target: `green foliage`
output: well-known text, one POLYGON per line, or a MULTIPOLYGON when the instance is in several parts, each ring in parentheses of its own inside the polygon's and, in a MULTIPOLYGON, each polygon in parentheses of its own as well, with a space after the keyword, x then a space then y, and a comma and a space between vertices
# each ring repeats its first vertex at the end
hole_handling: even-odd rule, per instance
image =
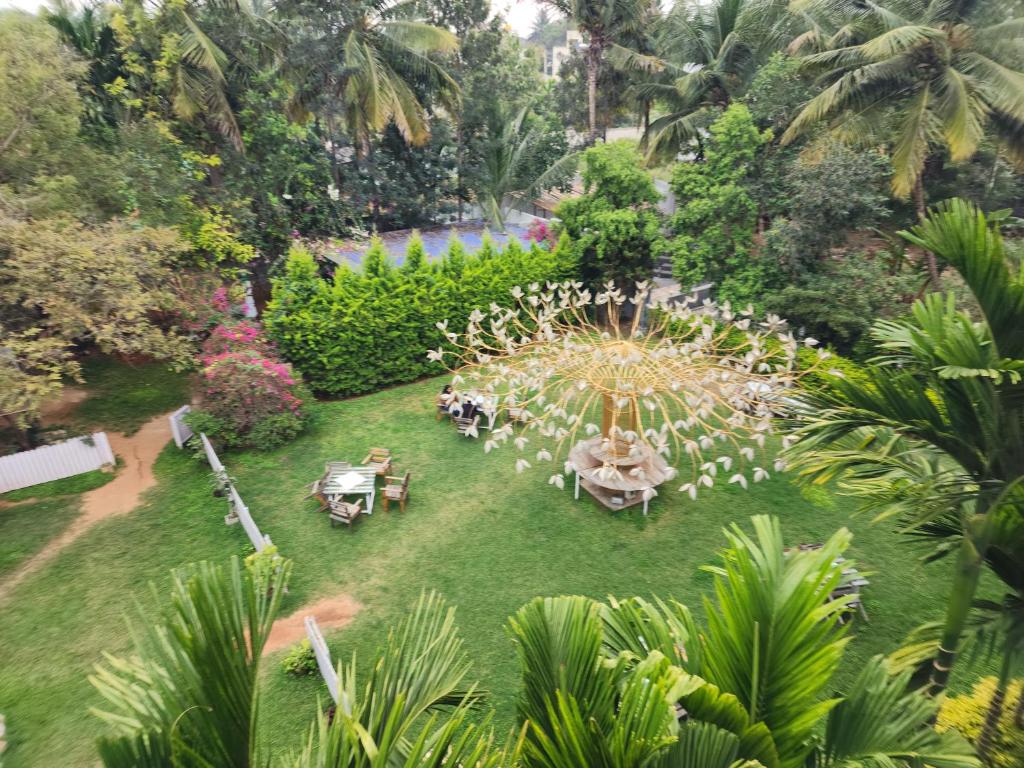
POLYGON ((876 226, 888 215, 886 185, 889 172, 889 161, 874 150, 859 151, 838 143, 830 142, 822 145, 813 152, 791 157, 790 162, 777 169, 778 175, 770 174, 760 184, 759 196, 781 215, 775 219, 765 236, 763 255, 776 261, 789 276, 797 279, 814 270, 832 248, 842 245, 849 232, 876 226))
POLYGON ((314 390, 337 396, 364 393, 440 371, 436 364, 428 363, 425 352, 446 342, 436 323, 448 319, 451 329, 464 327, 473 308, 485 309, 493 302, 506 306, 511 301, 509 291, 513 286, 572 277, 571 255, 560 249, 548 250, 536 245, 524 250, 515 240, 499 251, 489 240, 477 255, 467 255, 455 239, 442 259, 429 263, 419 260, 420 243, 411 243, 412 262, 399 270, 389 262, 384 246, 376 240, 364 256, 360 272, 342 265, 330 281, 321 278, 314 257, 300 245, 292 248, 282 276, 274 281, 274 295, 263 320, 269 334, 314 390))
MULTIPOLYGON (((971 742, 976 743, 984 725, 991 701, 996 689, 997 678, 985 677, 975 684, 969 693, 949 697, 943 703, 938 715, 937 728, 941 731, 955 730, 971 742)), ((1016 768, 1024 763, 1024 732, 1014 721, 1014 707, 1024 692, 1024 681, 1018 680, 1008 685, 1006 700, 1007 704, 1002 711, 992 748, 989 753, 989 764, 995 768, 1016 768)))
POLYGON ((41 173, 51 173, 64 162, 63 153, 74 144, 82 107, 74 82, 83 73, 83 67, 58 41, 56 32, 40 19, 19 11, 2 11, 0 15, 0 149, 0 184, 25 184, 41 173))
POLYGON ((673 172, 672 187, 679 207, 672 218, 671 227, 675 236, 670 243, 673 256, 674 273, 681 285, 689 287, 705 282, 714 282, 716 295, 721 299, 745 304, 761 299, 765 289, 775 278, 772 267, 753 252, 753 240, 757 218, 757 207, 746 185, 756 171, 758 150, 773 137, 770 131, 758 131, 746 105, 734 104, 712 125, 703 162, 680 163, 673 172))
POLYGON ((298 643, 292 646, 281 662, 281 666, 286 674, 297 677, 313 675, 318 672, 318 667, 316 657, 309 640, 304 638, 298 643))
POLYGON ((291 571, 288 561, 270 572, 243 568, 235 557, 225 566, 204 562, 175 572, 171 604, 157 623, 141 616, 135 657, 108 657, 89 679, 105 700, 107 709, 95 711, 114 731, 99 740, 98 749, 105 766, 183 765, 182 754, 187 753, 196 764, 241 766, 255 764, 258 687, 262 653, 291 571))
POLYGON ((873 322, 879 318, 894 319, 909 311, 909 300, 920 287, 920 278, 912 274, 891 274, 889 267, 880 260, 864 254, 852 253, 825 263, 819 272, 804 273, 800 281, 771 292, 764 299, 765 309, 787 319, 791 327, 832 346, 841 353, 862 357, 866 354, 867 336, 873 322))
POLYGON ((635 149, 626 142, 615 142, 592 147, 584 153, 583 179, 587 191, 584 195, 566 200, 560 204, 558 210, 563 236, 568 236, 568 241, 560 241, 558 251, 567 245, 571 250, 573 260, 577 263, 581 279, 594 286, 612 280, 621 288, 630 289, 635 281, 649 278, 656 258, 662 247, 661 220, 654 205, 660 197, 649 174, 640 165, 640 159, 635 149))
POLYGON ((594 146, 585 152, 582 176, 586 192, 592 199, 605 201, 612 209, 656 203, 660 198, 650 175, 641 167, 639 155, 629 142, 619 141, 594 146))
POLYGON ((182 228, 182 234, 190 241, 193 257, 202 267, 236 267, 246 265, 256 257, 255 247, 239 241, 234 221, 217 207, 208 209, 199 209, 182 228))

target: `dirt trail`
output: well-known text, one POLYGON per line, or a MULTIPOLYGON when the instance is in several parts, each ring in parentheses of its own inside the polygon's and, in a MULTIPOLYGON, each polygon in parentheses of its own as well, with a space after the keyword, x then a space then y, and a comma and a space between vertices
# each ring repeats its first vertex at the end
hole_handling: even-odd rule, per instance
POLYGON ((97 523, 108 518, 128 513, 138 506, 142 494, 156 483, 152 467, 161 450, 172 437, 167 414, 155 417, 141 427, 139 431, 129 437, 119 433, 107 433, 111 448, 123 463, 118 476, 105 485, 83 494, 80 515, 58 536, 53 539, 40 551, 0 583, 0 604, 4 601, 25 578, 50 561, 97 523))
POLYGON ((343 627, 350 623, 363 606, 347 593, 341 593, 299 608, 293 614, 275 621, 264 647, 264 655, 288 647, 306 637, 304 620, 307 615, 312 615, 316 618, 318 626, 324 631, 343 627))

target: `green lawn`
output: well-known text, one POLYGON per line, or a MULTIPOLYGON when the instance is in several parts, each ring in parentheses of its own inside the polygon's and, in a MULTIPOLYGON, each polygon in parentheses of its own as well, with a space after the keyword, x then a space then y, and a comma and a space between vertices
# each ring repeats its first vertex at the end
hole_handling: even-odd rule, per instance
POLYGON ((188 378, 186 374, 171 370, 166 363, 150 362, 130 364, 105 356, 92 356, 83 361, 82 374, 90 396, 77 407, 71 421, 76 429, 104 429, 131 434, 152 417, 174 410, 189 401, 188 378))
MULTIPOLYGON (((31 503, 24 503, 0 508, 0 580, 41 549, 45 543, 62 532, 78 515, 78 499, 73 497, 55 497, 31 503)), ((0 659, 4 656, 0 650, 0 659)))
MULTIPOLYGON (((434 421, 435 382, 424 382, 325 406, 316 427, 297 442, 273 453, 226 456, 225 460, 257 522, 296 566, 284 614, 314 599, 345 591, 365 606, 351 626, 327 637, 336 654, 356 652, 364 665, 388 627, 401 619, 422 589, 437 589, 455 604, 477 678, 491 694, 500 729, 512 723, 517 676, 514 655, 503 625, 508 615, 537 594, 658 595, 681 599, 702 615, 700 600, 712 579, 698 567, 713 560, 723 543, 721 528, 733 521, 745 525, 750 515, 769 512, 780 515, 792 543, 821 541, 839 526, 848 524, 856 534, 851 556, 874 575, 865 597, 871 623, 858 622, 838 683, 844 685, 870 655, 892 649, 918 622, 938 618, 951 564, 921 566, 912 550, 883 528, 850 514, 850 503, 819 492, 809 499, 781 476, 745 492, 733 487, 718 487, 695 503, 671 489, 654 501, 647 519, 637 512, 615 514, 548 486, 543 469, 515 474, 506 448, 486 456, 480 443, 459 438, 448 423, 434 421), (400 470, 412 470, 411 496, 407 513, 376 511, 353 529, 334 528, 303 499, 305 485, 319 474, 326 459, 360 461, 369 446, 390 446, 400 470)), ((145 612, 154 608, 145 584, 156 579, 158 594, 166 594, 168 568, 183 562, 243 553, 247 543, 240 527, 223 525, 224 502, 211 496, 205 467, 170 445, 157 463, 158 485, 136 513, 101 524, 20 587, 13 602, 0 607, 0 711, 6 715, 11 745, 5 767, 91 765, 98 724, 86 711, 99 703, 85 677, 103 650, 124 651, 130 646, 120 618, 137 604, 145 612)), ((280 653, 267 666, 263 734, 275 748, 295 747, 302 739, 324 688, 316 679, 289 679, 279 668, 280 653)))

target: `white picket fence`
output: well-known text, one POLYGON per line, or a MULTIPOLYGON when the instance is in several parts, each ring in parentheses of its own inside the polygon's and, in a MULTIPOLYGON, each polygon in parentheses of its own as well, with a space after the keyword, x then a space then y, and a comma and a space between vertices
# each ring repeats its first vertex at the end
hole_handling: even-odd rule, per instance
POLYGON ((105 433, 99 432, 93 434, 22 452, 0 458, 0 493, 15 490, 96 470, 115 463, 115 458, 105 433))
POLYGON ((342 704, 343 709, 346 713, 350 712, 350 705, 347 699, 343 702, 339 702, 339 678, 336 670, 332 663, 329 650, 314 616, 308 615, 304 620, 307 636, 314 652, 320 673, 335 704, 342 704))
POLYGON ((185 423, 184 418, 191 410, 191 405, 184 405, 173 413, 168 417, 174 441, 178 448, 183 448, 185 444, 194 434, 193 430, 185 423))
MULTIPOLYGON (((234 515, 241 523, 246 533, 257 552, 261 552, 264 548, 272 544, 270 537, 262 533, 252 517, 248 507, 244 503, 233 484, 228 481, 227 485, 229 501, 234 515)), ((204 433, 200 433, 200 440, 205 454, 213 472, 219 476, 227 478, 226 470, 221 462, 209 440, 204 433)))

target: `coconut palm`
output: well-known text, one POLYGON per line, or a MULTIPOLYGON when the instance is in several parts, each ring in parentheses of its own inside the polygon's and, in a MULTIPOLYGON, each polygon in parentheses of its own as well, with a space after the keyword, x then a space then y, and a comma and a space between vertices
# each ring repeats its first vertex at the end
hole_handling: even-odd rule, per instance
POLYGON ((711 107, 724 108, 744 92, 760 65, 785 44, 792 19, 787 15, 785 3, 775 0, 716 0, 711 4, 695 0, 675 3, 659 25, 656 56, 648 56, 617 49, 617 60, 622 67, 646 72, 646 82, 635 87, 634 92, 638 99, 661 101, 669 111, 649 124, 643 138, 650 159, 671 160, 685 143, 700 136, 700 112, 711 107))
POLYGON ((509 623, 518 651, 523 684, 519 715, 525 724, 522 763, 553 768, 657 766, 663 768, 797 767, 812 764, 820 766, 913 765, 974 766, 980 764, 962 739, 926 727, 938 706, 921 693, 906 693, 909 672, 893 676, 879 657, 867 664, 849 693, 843 698, 823 698, 846 646, 845 629, 839 624, 847 598, 832 600, 827 597, 841 575, 834 562, 851 540, 845 529, 834 535, 821 550, 786 554, 778 520, 756 516, 753 539, 734 526, 726 534, 730 545, 715 573, 715 601, 705 600, 708 628, 702 633, 685 605, 638 599, 600 603, 584 597, 538 598, 522 608, 509 623), (818 744, 809 736, 823 725, 825 738, 818 744))
POLYGON ((934 557, 955 552, 954 583, 930 677, 931 692, 945 689, 986 559, 1004 558, 1019 541, 1019 525, 1024 505, 1024 337, 1024 281, 1009 269, 998 228, 969 203, 956 200, 937 206, 931 216, 902 236, 950 262, 971 289, 985 319, 978 324, 956 309, 953 298, 933 294, 914 304, 910 320, 878 322, 873 331, 881 356, 857 379, 837 380, 829 391, 806 395, 807 408, 798 422, 797 441, 790 455, 803 478, 825 483, 838 478, 884 518, 898 519, 901 530, 936 541, 934 557))
POLYGON ((430 25, 419 18, 414 0, 370 0, 366 2, 336 2, 316 5, 316 28, 304 28, 293 35, 293 46, 300 55, 288 64, 288 69, 299 90, 293 106, 296 116, 314 109, 332 118, 338 117, 361 157, 368 154, 371 138, 393 122, 404 140, 413 144, 422 144, 429 136, 423 94, 432 94, 441 105, 454 112, 458 105, 459 89, 452 77, 432 55, 454 53, 458 47, 457 38, 449 31, 430 25))
POLYGON ((793 0, 792 8, 811 19, 812 28, 795 42, 798 49, 826 48, 804 56, 807 68, 820 73, 826 87, 803 108, 783 135, 783 144, 792 141, 823 122, 840 138, 871 143, 892 144, 892 191, 902 199, 912 195, 920 217, 925 213, 925 201, 922 177, 927 157, 941 148, 955 163, 972 157, 988 131, 995 135, 1016 163, 1024 168, 1024 79, 1020 55, 1024 18, 1010 18, 1007 3, 929 2, 922 0, 889 0, 879 3, 850 0, 793 0))
POLYGON ((598 78, 607 53, 624 35, 639 30, 650 14, 652 4, 644 0, 544 0, 548 4, 572 21, 586 37, 584 54, 587 74, 589 141, 594 144, 598 135, 596 107, 598 78))

